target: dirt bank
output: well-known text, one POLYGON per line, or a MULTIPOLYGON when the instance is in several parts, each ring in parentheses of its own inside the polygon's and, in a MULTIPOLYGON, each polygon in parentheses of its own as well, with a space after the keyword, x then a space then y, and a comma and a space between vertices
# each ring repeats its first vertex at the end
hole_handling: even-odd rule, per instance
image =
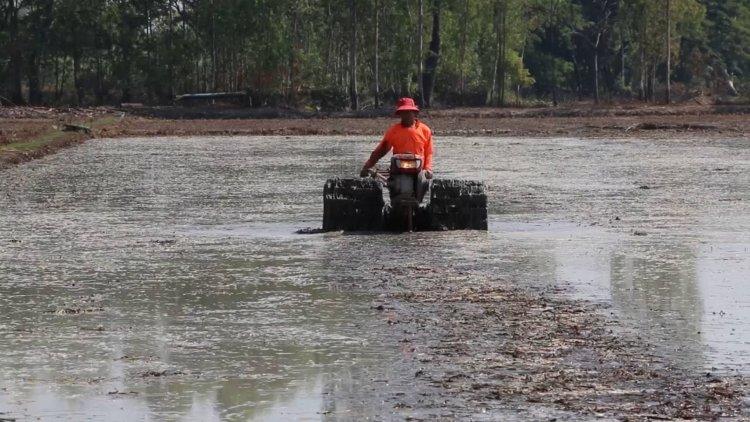
POLYGON ((486 273, 459 272, 449 268, 397 267, 374 270, 380 282, 378 289, 385 299, 376 308, 382 310, 385 324, 392 326, 393 335, 400 337, 405 349, 422 366, 414 375, 417 382, 437 388, 438 396, 421 397, 413 403, 404 398, 394 398, 396 408, 422 415, 414 420, 446 420, 476 418, 492 420, 496 416, 512 414, 523 420, 539 420, 609 418, 617 420, 712 420, 750 416, 742 410, 747 380, 740 377, 723 377, 708 373, 697 374, 678 368, 656 351, 654 345, 640 335, 621 332, 619 325, 604 308, 584 301, 575 301, 561 297, 559 288, 520 289, 513 281, 488 278, 486 273))
MULTIPOLYGON (((747 115, 750 111, 750 107, 690 106, 668 107, 595 107, 591 106, 551 109, 448 109, 424 111, 421 119, 429 124, 437 136, 503 136, 526 137, 534 136, 613 137, 636 137, 651 136, 668 138, 674 136, 740 136, 750 131, 747 115)), ((107 129, 100 135, 120 137, 143 136, 232 135, 365 135, 379 137, 394 120, 389 112, 364 111, 357 113, 302 113, 284 110, 223 109, 172 108, 127 109, 123 111, 127 117, 118 125, 107 129)))
MULTIPOLYGON (((388 111, 365 111, 354 113, 310 113, 280 109, 150 107, 65 109, 14 108, 0 108, 0 167, 38 158, 90 138, 117 137, 184 136, 315 135, 319 136, 356 135, 379 137, 394 120, 388 111), (67 123, 88 123, 97 120, 106 120, 106 124, 96 125, 90 134, 59 134, 60 128, 67 123)), ((436 136, 570 137, 597 138, 647 137, 662 139, 681 137, 738 137, 750 133, 749 107, 687 105, 668 107, 649 106, 602 106, 581 105, 573 107, 526 109, 521 108, 441 109, 422 112, 422 120, 431 126, 436 136)))
MULTIPOLYGON (((202 136, 231 135, 361 135, 379 137, 394 120, 388 111, 365 111, 354 113, 311 113, 280 109, 150 107, 66 109, 15 108, 0 108, 0 157, 7 161, 9 156, 20 156, 9 144, 31 140, 55 130, 62 123, 81 122, 109 115, 111 122, 93 131, 93 137, 202 136)), ((730 137, 743 136, 750 132, 750 106, 707 106, 694 104, 668 107, 660 106, 605 106, 583 105, 555 108, 487 108, 439 109, 422 112, 422 119, 431 126, 437 136, 578 137, 644 137, 661 138, 686 137, 730 137)), ((34 157, 56 150, 63 143, 26 156, 34 157)))
POLYGON ((26 108, 7 108, 0 108, 0 169, 9 166, 45 156, 67 147, 100 136, 99 129, 107 126, 114 125, 117 121, 112 110, 100 109, 63 110, 26 108), (79 127, 66 127, 66 125, 84 125, 79 127), (80 130, 88 127, 92 130, 80 130))

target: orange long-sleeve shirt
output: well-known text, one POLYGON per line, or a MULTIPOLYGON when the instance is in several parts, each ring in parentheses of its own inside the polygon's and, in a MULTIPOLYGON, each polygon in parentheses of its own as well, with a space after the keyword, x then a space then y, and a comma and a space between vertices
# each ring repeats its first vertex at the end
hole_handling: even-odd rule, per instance
POLYGON ((432 133, 429 127, 416 119, 415 122, 411 127, 405 128, 399 123, 395 124, 388 129, 380 143, 375 148, 365 166, 367 168, 373 167, 377 162, 380 159, 393 149, 393 154, 400 154, 411 153, 424 157, 424 163, 423 168, 426 170, 432 170, 433 150, 432 133))

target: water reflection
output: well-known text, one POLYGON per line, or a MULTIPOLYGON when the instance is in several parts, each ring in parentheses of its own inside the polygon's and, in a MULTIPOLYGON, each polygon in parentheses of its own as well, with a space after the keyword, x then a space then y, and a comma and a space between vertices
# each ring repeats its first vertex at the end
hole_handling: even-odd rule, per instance
POLYGON ((747 373, 750 369, 748 365, 750 358, 750 324, 750 298, 746 292, 748 288, 747 282, 750 275, 750 239, 745 236, 730 235, 700 244, 697 251, 698 258, 696 268, 699 281, 698 285, 699 293, 704 303, 705 311, 702 316, 702 335, 705 342, 711 346, 709 353, 710 359, 720 369, 729 368, 747 373), (741 244, 738 240, 745 240, 741 244))
POLYGON ((644 342, 654 346, 683 366, 698 369, 748 372, 747 359, 750 354, 750 327, 747 323, 750 312, 750 298, 746 284, 750 268, 750 243, 739 243, 727 241, 696 242, 693 235, 680 239, 651 236, 642 237, 595 227, 578 227, 562 224, 495 221, 493 234, 494 256, 483 257, 488 266, 495 265, 494 270, 498 276, 536 286, 551 285, 569 286, 582 297, 611 304, 611 310, 630 326, 636 327, 644 342))
POLYGON ((703 306, 702 299, 698 288, 697 257, 692 247, 682 244, 656 242, 635 242, 623 245, 621 250, 613 251, 611 262, 611 297, 621 314, 634 321, 637 327, 648 327, 643 341, 652 344, 664 343, 667 352, 682 358, 683 363, 699 369, 705 365, 703 345, 701 341, 703 306))

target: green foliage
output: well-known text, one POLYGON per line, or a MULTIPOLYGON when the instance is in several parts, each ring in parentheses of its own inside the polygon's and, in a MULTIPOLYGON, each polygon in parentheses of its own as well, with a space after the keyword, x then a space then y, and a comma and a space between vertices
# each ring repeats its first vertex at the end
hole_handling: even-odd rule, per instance
MULTIPOLYGON (((167 104, 180 93, 249 90, 264 102, 341 109, 353 74, 357 76, 360 96, 374 98, 376 86, 385 103, 402 95, 418 95, 418 62, 428 58, 419 56, 417 1, 391 0, 134 0, 8 0, 0 8, 0 96, 17 99, 18 86, 30 102, 95 104, 137 101, 167 104), (352 70, 349 48, 356 33, 357 68, 352 70), (357 5, 356 21, 352 21, 351 5, 357 5)), ((548 99, 550 91, 567 92, 579 97, 593 96, 597 88, 612 95, 633 92, 649 97, 666 78, 666 0, 423 0, 425 13, 423 32, 426 43, 430 40, 433 8, 440 8, 442 54, 435 74, 434 101, 452 104, 504 103, 509 91, 548 99)), ((673 81, 698 89, 713 89, 733 77, 750 80, 750 4, 745 0, 671 0, 670 40, 673 81)))
POLYGON ((709 48, 724 65, 729 72, 745 78, 750 78, 750 5, 747 1, 737 0, 704 0, 703 3, 707 10, 707 16, 710 22, 708 42, 709 48))
POLYGON ((535 79, 531 75, 529 71, 525 66, 521 57, 516 51, 511 51, 509 55, 507 56, 505 64, 508 70, 508 75, 509 85, 512 86, 529 87, 535 83, 535 79))

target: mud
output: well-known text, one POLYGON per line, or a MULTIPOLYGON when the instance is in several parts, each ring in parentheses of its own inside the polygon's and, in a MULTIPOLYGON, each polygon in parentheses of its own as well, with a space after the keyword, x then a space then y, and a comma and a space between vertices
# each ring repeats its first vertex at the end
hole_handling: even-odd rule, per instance
POLYGON ((600 314, 609 307, 559 298, 560 290, 556 288, 520 289, 509 282, 490 278, 476 272, 453 271, 449 268, 402 267, 382 269, 379 273, 386 296, 397 304, 399 329, 394 331, 420 364, 415 374, 418 383, 429 383, 439 387, 439 394, 409 406, 420 409, 427 415, 415 419, 431 421, 435 418, 503 420, 511 415, 524 420, 610 418, 615 420, 688 419, 711 420, 747 416, 742 403, 748 381, 742 376, 715 375, 711 371, 699 372, 677 366, 671 359, 658 351, 647 334, 615 334, 617 322, 600 314), (393 282, 407 291, 398 294, 391 293, 393 282))
POLYGON ((745 138, 700 139, 596 139, 438 138, 436 177, 484 180, 488 185, 490 231, 369 235, 347 234, 294 234, 297 229, 321 226, 323 182, 329 177, 355 174, 377 138, 276 138, 181 138, 98 140, 4 171, 0 183, 0 289, 0 337, 0 416, 19 419, 122 420, 454 420, 564 420, 745 419, 750 300, 746 279, 750 266, 750 207, 743 188, 750 185, 750 146, 745 138))

